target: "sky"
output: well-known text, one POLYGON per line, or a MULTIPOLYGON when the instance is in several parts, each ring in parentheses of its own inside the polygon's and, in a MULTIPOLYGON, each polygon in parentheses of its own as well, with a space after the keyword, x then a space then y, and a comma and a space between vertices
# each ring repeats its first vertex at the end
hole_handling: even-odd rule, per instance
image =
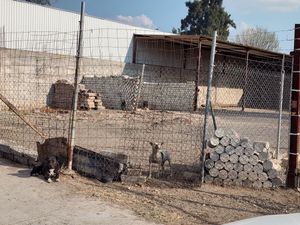
MULTIPOLYGON (((229 40, 234 40, 237 34, 246 28, 258 26, 266 28, 270 31, 274 31, 278 35, 281 51, 289 53, 293 47, 294 30, 293 30, 295 23, 300 23, 300 0, 224 0, 223 6, 237 25, 237 29, 230 29, 230 33, 229 40)), ((180 22, 187 14, 187 9, 185 5, 186 0, 101 0, 85 0, 86 4, 86 13, 91 16, 101 17, 101 18, 119 21, 129 24, 150 28, 154 28, 166 32, 171 32, 173 27, 180 28, 180 22)), ((52 6, 71 11, 80 12, 80 0, 53 0, 52 6)))

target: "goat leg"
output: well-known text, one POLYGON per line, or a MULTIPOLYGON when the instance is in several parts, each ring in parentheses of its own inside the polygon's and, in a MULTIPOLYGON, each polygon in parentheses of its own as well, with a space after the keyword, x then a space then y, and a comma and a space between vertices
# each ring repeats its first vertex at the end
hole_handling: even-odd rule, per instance
POLYGON ((153 163, 149 162, 149 173, 148 177, 151 178, 152 174, 152 164, 153 163))

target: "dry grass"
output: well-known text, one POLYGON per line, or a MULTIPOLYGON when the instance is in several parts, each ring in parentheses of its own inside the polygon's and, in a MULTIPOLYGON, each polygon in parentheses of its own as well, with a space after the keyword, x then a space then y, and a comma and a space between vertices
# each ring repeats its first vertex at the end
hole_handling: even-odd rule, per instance
POLYGON ((199 186, 199 185, 185 185, 156 180, 154 179, 149 181, 144 185, 130 185, 118 183, 103 184, 95 180, 87 179, 76 175, 74 179, 68 177, 64 180, 75 189, 75 193, 85 195, 86 197, 99 198, 108 202, 111 202, 132 210, 137 214, 148 220, 159 223, 176 225, 183 224, 188 225, 192 224, 205 225, 216 225, 251 217, 272 214, 280 214, 285 213, 300 212, 300 194, 293 190, 286 190, 282 189, 272 190, 256 190, 233 187, 219 187, 208 185, 199 186))

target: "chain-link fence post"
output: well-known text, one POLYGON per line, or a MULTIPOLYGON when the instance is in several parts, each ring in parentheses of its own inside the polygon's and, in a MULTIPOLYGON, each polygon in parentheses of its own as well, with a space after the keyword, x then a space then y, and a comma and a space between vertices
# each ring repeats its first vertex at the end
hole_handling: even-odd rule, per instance
POLYGON ((208 78, 207 87, 207 91, 205 109, 204 125, 203 132, 202 147, 201 158, 201 183, 205 182, 204 181, 205 167, 204 162, 205 164, 205 153, 207 145, 206 140, 206 136, 208 125, 208 116, 210 108, 211 94, 211 90, 213 74, 215 57, 216 51, 216 47, 217 31, 214 31, 212 44, 211 51, 210 62, 208 78))
POLYGON ((73 152, 73 150, 75 142, 76 119, 77 108, 78 102, 78 93, 79 89, 78 87, 80 68, 80 60, 82 56, 82 46, 83 34, 84 20, 85 6, 85 2, 81 2, 81 12, 79 26, 79 32, 77 49, 76 58, 75 78, 74 83, 74 89, 72 103, 72 110, 70 120, 70 124, 68 146, 68 157, 67 166, 68 170, 72 170, 73 152))
POLYGON ((281 139, 281 134, 282 118, 282 114, 283 100, 284 88, 285 70, 285 55, 283 55, 282 61, 281 76, 281 80, 280 85, 281 83, 280 90, 279 108, 278 129, 277 136, 277 147, 276 151, 275 158, 278 159, 280 149, 281 139))

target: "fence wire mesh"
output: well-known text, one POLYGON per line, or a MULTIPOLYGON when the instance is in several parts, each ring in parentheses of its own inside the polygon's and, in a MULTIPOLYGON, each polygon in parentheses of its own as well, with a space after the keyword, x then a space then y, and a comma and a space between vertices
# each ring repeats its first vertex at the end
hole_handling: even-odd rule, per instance
MULTIPOLYGON (((3 101, 0 102, 1 114, 1 141, 3 145, 9 145, 12 149, 16 149, 23 152, 35 154, 37 150, 37 146, 36 142, 43 142, 44 138, 67 137, 68 131, 69 111, 57 111, 50 108, 53 95, 54 83, 62 78, 72 81, 74 76, 75 61, 73 54, 74 53, 77 39, 77 32, 62 33, 54 32, 19 32, 9 33, 5 32, 5 41, 0 49, 0 70, 1 88, 0 92, 3 98, 5 98, 17 109, 21 116, 17 116, 3 101), (28 126, 27 121, 39 131, 37 132, 28 126)), ((69 97, 73 96, 61 96, 61 99, 56 99, 58 104, 65 104, 69 97)))
MULTIPOLYGON (((98 94, 99 106, 101 105, 101 110, 80 112, 78 119, 78 132, 76 140, 76 145, 90 149, 101 154, 105 152, 125 154, 128 160, 129 170, 140 170, 140 174, 149 174, 149 158, 153 151, 150 142, 157 143, 163 143, 162 150, 168 151, 171 157, 172 171, 180 177, 182 169, 192 171, 199 171, 200 144, 202 116, 194 112, 195 98, 195 85, 196 73, 195 68, 183 68, 184 45, 171 43, 164 41, 142 40, 132 43, 132 49, 126 50, 119 49, 120 43, 125 40, 116 38, 115 42, 107 43, 104 49, 117 55, 110 55, 110 58, 121 59, 117 61, 110 60, 103 56, 90 55, 82 60, 82 85, 98 94), (97 70, 90 70, 98 65, 97 70), (131 60, 126 62, 131 54, 131 60), (83 118, 82 123, 79 118, 83 118)), ((102 29, 98 33, 104 35, 98 37, 98 42, 84 42, 84 49, 103 49, 99 40, 105 39, 108 33, 112 32, 111 29, 102 29)), ((154 158, 152 163, 157 165, 158 159, 154 158)), ((170 175, 171 171, 167 168, 165 175, 170 175)), ((131 38, 127 29, 125 36, 131 38)), ((193 54, 187 60, 192 61, 193 54)), ((83 164, 82 160, 78 160, 78 164, 83 164)))
MULTIPOLYGON (((199 48, 199 44, 186 38, 184 42, 179 42, 175 39, 158 39, 134 37, 136 30, 104 28, 83 31, 83 56, 80 62, 80 79, 74 155, 74 167, 82 173, 101 179, 120 179, 120 173, 149 175, 149 161, 157 166, 159 160, 167 160, 170 154, 173 177, 191 179, 191 172, 200 173, 200 159, 204 108, 205 106, 210 47, 199 48), (150 143, 163 143, 162 150, 169 153, 158 159, 150 143)), ((67 141, 74 88, 75 58, 78 31, 74 32, 45 32, 5 33, 5 41, 0 49, 0 77, 2 86, 0 92, 46 137, 42 138, 1 101, 0 136, 2 144, 20 148, 24 151, 36 153, 41 148, 49 149, 60 145, 66 158, 67 141), (41 147, 35 142, 44 142, 45 146, 41 147)), ((250 56, 248 60, 242 57, 219 52, 216 56, 216 60, 212 88, 212 104, 216 117, 217 126, 231 129, 256 141, 268 141, 273 149, 276 149, 278 127, 281 73, 281 61, 250 56)), ((288 141, 291 63, 288 59, 284 65, 285 70, 282 124, 280 128, 282 135, 280 146, 281 152, 288 150, 288 141)), ((167 166, 166 175, 171 173, 167 166)), ((211 126, 209 136, 213 135, 211 126)), ((146 30, 139 33, 147 34, 146 30)))
POLYGON ((279 147, 281 155, 287 153, 289 142, 289 121, 290 99, 291 75, 291 60, 285 59, 284 66, 282 69, 282 60, 272 60, 268 59, 260 60, 254 58, 238 57, 230 56, 222 54, 216 54, 216 60, 213 81, 212 102, 217 122, 218 127, 223 127, 235 130, 244 136, 249 138, 254 141, 269 142, 272 149, 275 152, 277 148, 278 122, 280 115, 282 119, 280 130, 282 134, 279 147), (281 96, 281 88, 282 70, 284 70, 284 88, 281 96), (281 115, 280 114, 280 100, 282 96, 283 102, 281 115))

